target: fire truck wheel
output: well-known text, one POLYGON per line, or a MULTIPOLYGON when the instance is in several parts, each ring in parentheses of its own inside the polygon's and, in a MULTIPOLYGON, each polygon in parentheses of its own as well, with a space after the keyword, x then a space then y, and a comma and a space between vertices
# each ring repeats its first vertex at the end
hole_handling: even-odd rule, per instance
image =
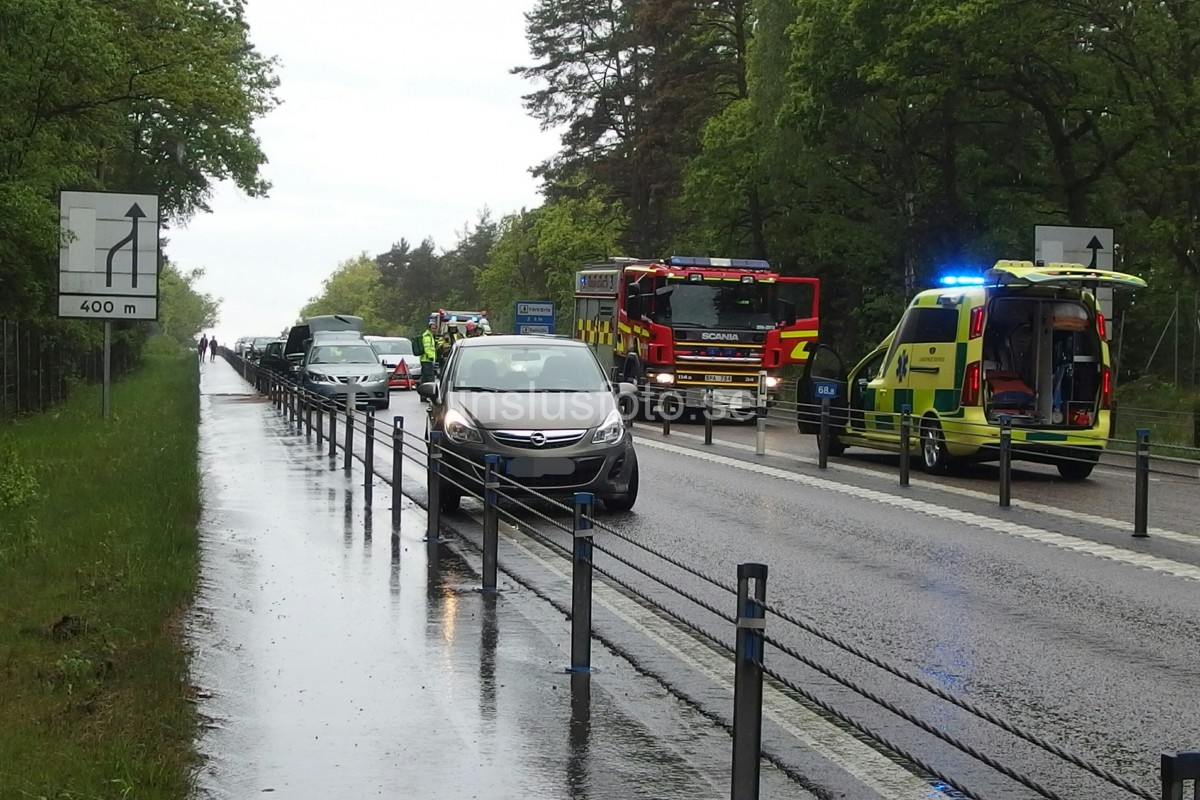
POLYGON ((631 473, 629 486, 627 491, 620 495, 605 497, 601 498, 607 511, 622 512, 631 510, 635 503, 638 495, 639 481, 639 472, 638 465, 635 459, 631 473))

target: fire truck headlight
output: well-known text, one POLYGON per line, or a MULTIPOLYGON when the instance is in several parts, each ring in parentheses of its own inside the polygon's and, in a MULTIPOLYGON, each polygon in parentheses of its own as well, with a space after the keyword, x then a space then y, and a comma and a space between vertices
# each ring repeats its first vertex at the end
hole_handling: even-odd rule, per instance
POLYGON ((591 442, 595 444, 609 444, 614 443, 620 440, 624 433, 624 424, 618 410, 614 409, 606 418, 604 422, 596 431, 591 442))
POLYGON ((456 410, 450 409, 446 414, 444 424, 445 433, 451 440, 460 443, 482 443, 481 434, 468 420, 464 415, 456 410))
POLYGON ((674 384, 675 376, 671 373, 658 373, 655 377, 655 382, 662 385, 674 384))
POLYGON ((780 378, 773 376, 766 376, 765 381, 765 385, 767 389, 773 389, 778 388, 781 382, 780 378))

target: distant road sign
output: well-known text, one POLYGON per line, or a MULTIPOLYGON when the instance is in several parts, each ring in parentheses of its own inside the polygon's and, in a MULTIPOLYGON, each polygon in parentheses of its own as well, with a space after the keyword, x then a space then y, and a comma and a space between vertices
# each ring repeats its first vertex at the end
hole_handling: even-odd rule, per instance
POLYGON ((60 225, 65 231, 60 251, 59 316, 101 319, 156 320, 158 314, 159 208, 157 195, 65 191, 60 194, 60 225))
POLYGON ((514 331, 519 334, 554 334, 554 303, 550 301, 518 301, 515 306, 514 331))
MULTIPOLYGON (((1035 230, 1035 259, 1046 263, 1057 262, 1078 263, 1091 268, 1109 270, 1114 270, 1115 235, 1114 229, 1070 226, 1052 226, 1036 225, 1035 230)), ((1112 287, 1097 287, 1096 297, 1101 313, 1108 319, 1112 319, 1114 314, 1113 291, 1112 287)), ((1113 338, 1116 326, 1111 324, 1107 328, 1109 340, 1113 338)))
POLYGON ((1036 225, 1035 230, 1035 259, 1047 262, 1060 262, 1077 263, 1097 269, 1113 270, 1114 261, 1114 228, 1105 228, 1036 225))

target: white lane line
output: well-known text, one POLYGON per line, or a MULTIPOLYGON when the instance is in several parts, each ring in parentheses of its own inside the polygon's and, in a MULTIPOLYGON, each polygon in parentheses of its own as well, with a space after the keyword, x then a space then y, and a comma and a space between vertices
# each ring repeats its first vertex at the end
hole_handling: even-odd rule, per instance
MULTIPOLYGON (((948 800, 948 795, 936 789, 927 781, 903 768, 881 753, 796 701, 768 681, 764 683, 763 711, 766 716, 799 741, 826 758, 881 796, 898 800, 948 800)), ((611 586, 601 577, 593 586, 594 599, 616 616, 658 644, 665 651, 707 677, 725 690, 732 702, 734 669, 732 658, 716 651, 687 631, 648 612, 642 605, 611 586), (653 628, 643 623, 643 618, 656 622, 653 628)), ((512 546, 569 584, 572 578, 562 566, 562 557, 510 524, 502 522, 501 529, 512 546)))
MULTIPOLYGON (((1005 533, 1063 549, 1080 552, 1200 582, 1200 567, 1160 557, 1137 553, 1109 545, 993 518, 971 512, 948 508, 924 501, 801 474, 747 461, 642 438, 638 444, 735 468, 838 493, 940 518, 947 519, 987 530, 1005 533)), ((1072 515, 1076 519, 1087 519, 1089 515, 1072 515)))
MULTIPOLYGON (((1132 532, 1132 519, 1124 521, 1013 498, 1012 506, 1078 522, 1083 522, 1125 532, 1132 532)), ((977 500, 997 502, 997 494, 947 485, 912 477, 910 482, 913 486, 977 500)), ((1181 532, 1163 528, 1148 527, 1148 533, 1153 536, 1192 545, 1200 545, 1200 534, 1181 532)), ((842 463, 834 464, 830 463, 829 472, 843 472, 877 479, 890 477, 887 473, 842 463)), ((805 464, 816 465, 817 459, 776 450, 768 449, 766 455, 791 459, 805 464)), ((714 440, 714 444, 751 453, 755 452, 755 447, 743 443, 714 440)), ((673 430, 671 436, 702 442, 704 437, 693 434, 677 432, 673 430)), ((647 431, 658 432, 658 429, 638 423, 634 427, 644 427, 647 431)), ((639 438, 638 443, 650 443, 654 440, 639 438)), ((698 452, 695 448, 683 448, 690 454, 698 452)), ((1111 473, 1106 474, 1130 477, 1121 473, 1111 473)))

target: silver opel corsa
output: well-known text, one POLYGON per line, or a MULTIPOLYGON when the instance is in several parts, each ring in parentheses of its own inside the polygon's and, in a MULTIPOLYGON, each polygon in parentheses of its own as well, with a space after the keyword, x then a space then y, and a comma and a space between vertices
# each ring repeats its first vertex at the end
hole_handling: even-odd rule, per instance
POLYGON ((486 455, 497 455, 502 494, 535 492, 556 497, 590 491, 611 511, 631 510, 638 495, 639 475, 632 433, 621 412, 620 397, 634 393, 633 385, 610 383, 588 345, 572 339, 529 335, 496 335, 457 341, 448 359, 439 382, 420 384, 417 392, 430 402, 430 430, 442 433, 443 456, 439 488, 440 504, 444 511, 456 510, 464 493, 481 493, 486 455))

